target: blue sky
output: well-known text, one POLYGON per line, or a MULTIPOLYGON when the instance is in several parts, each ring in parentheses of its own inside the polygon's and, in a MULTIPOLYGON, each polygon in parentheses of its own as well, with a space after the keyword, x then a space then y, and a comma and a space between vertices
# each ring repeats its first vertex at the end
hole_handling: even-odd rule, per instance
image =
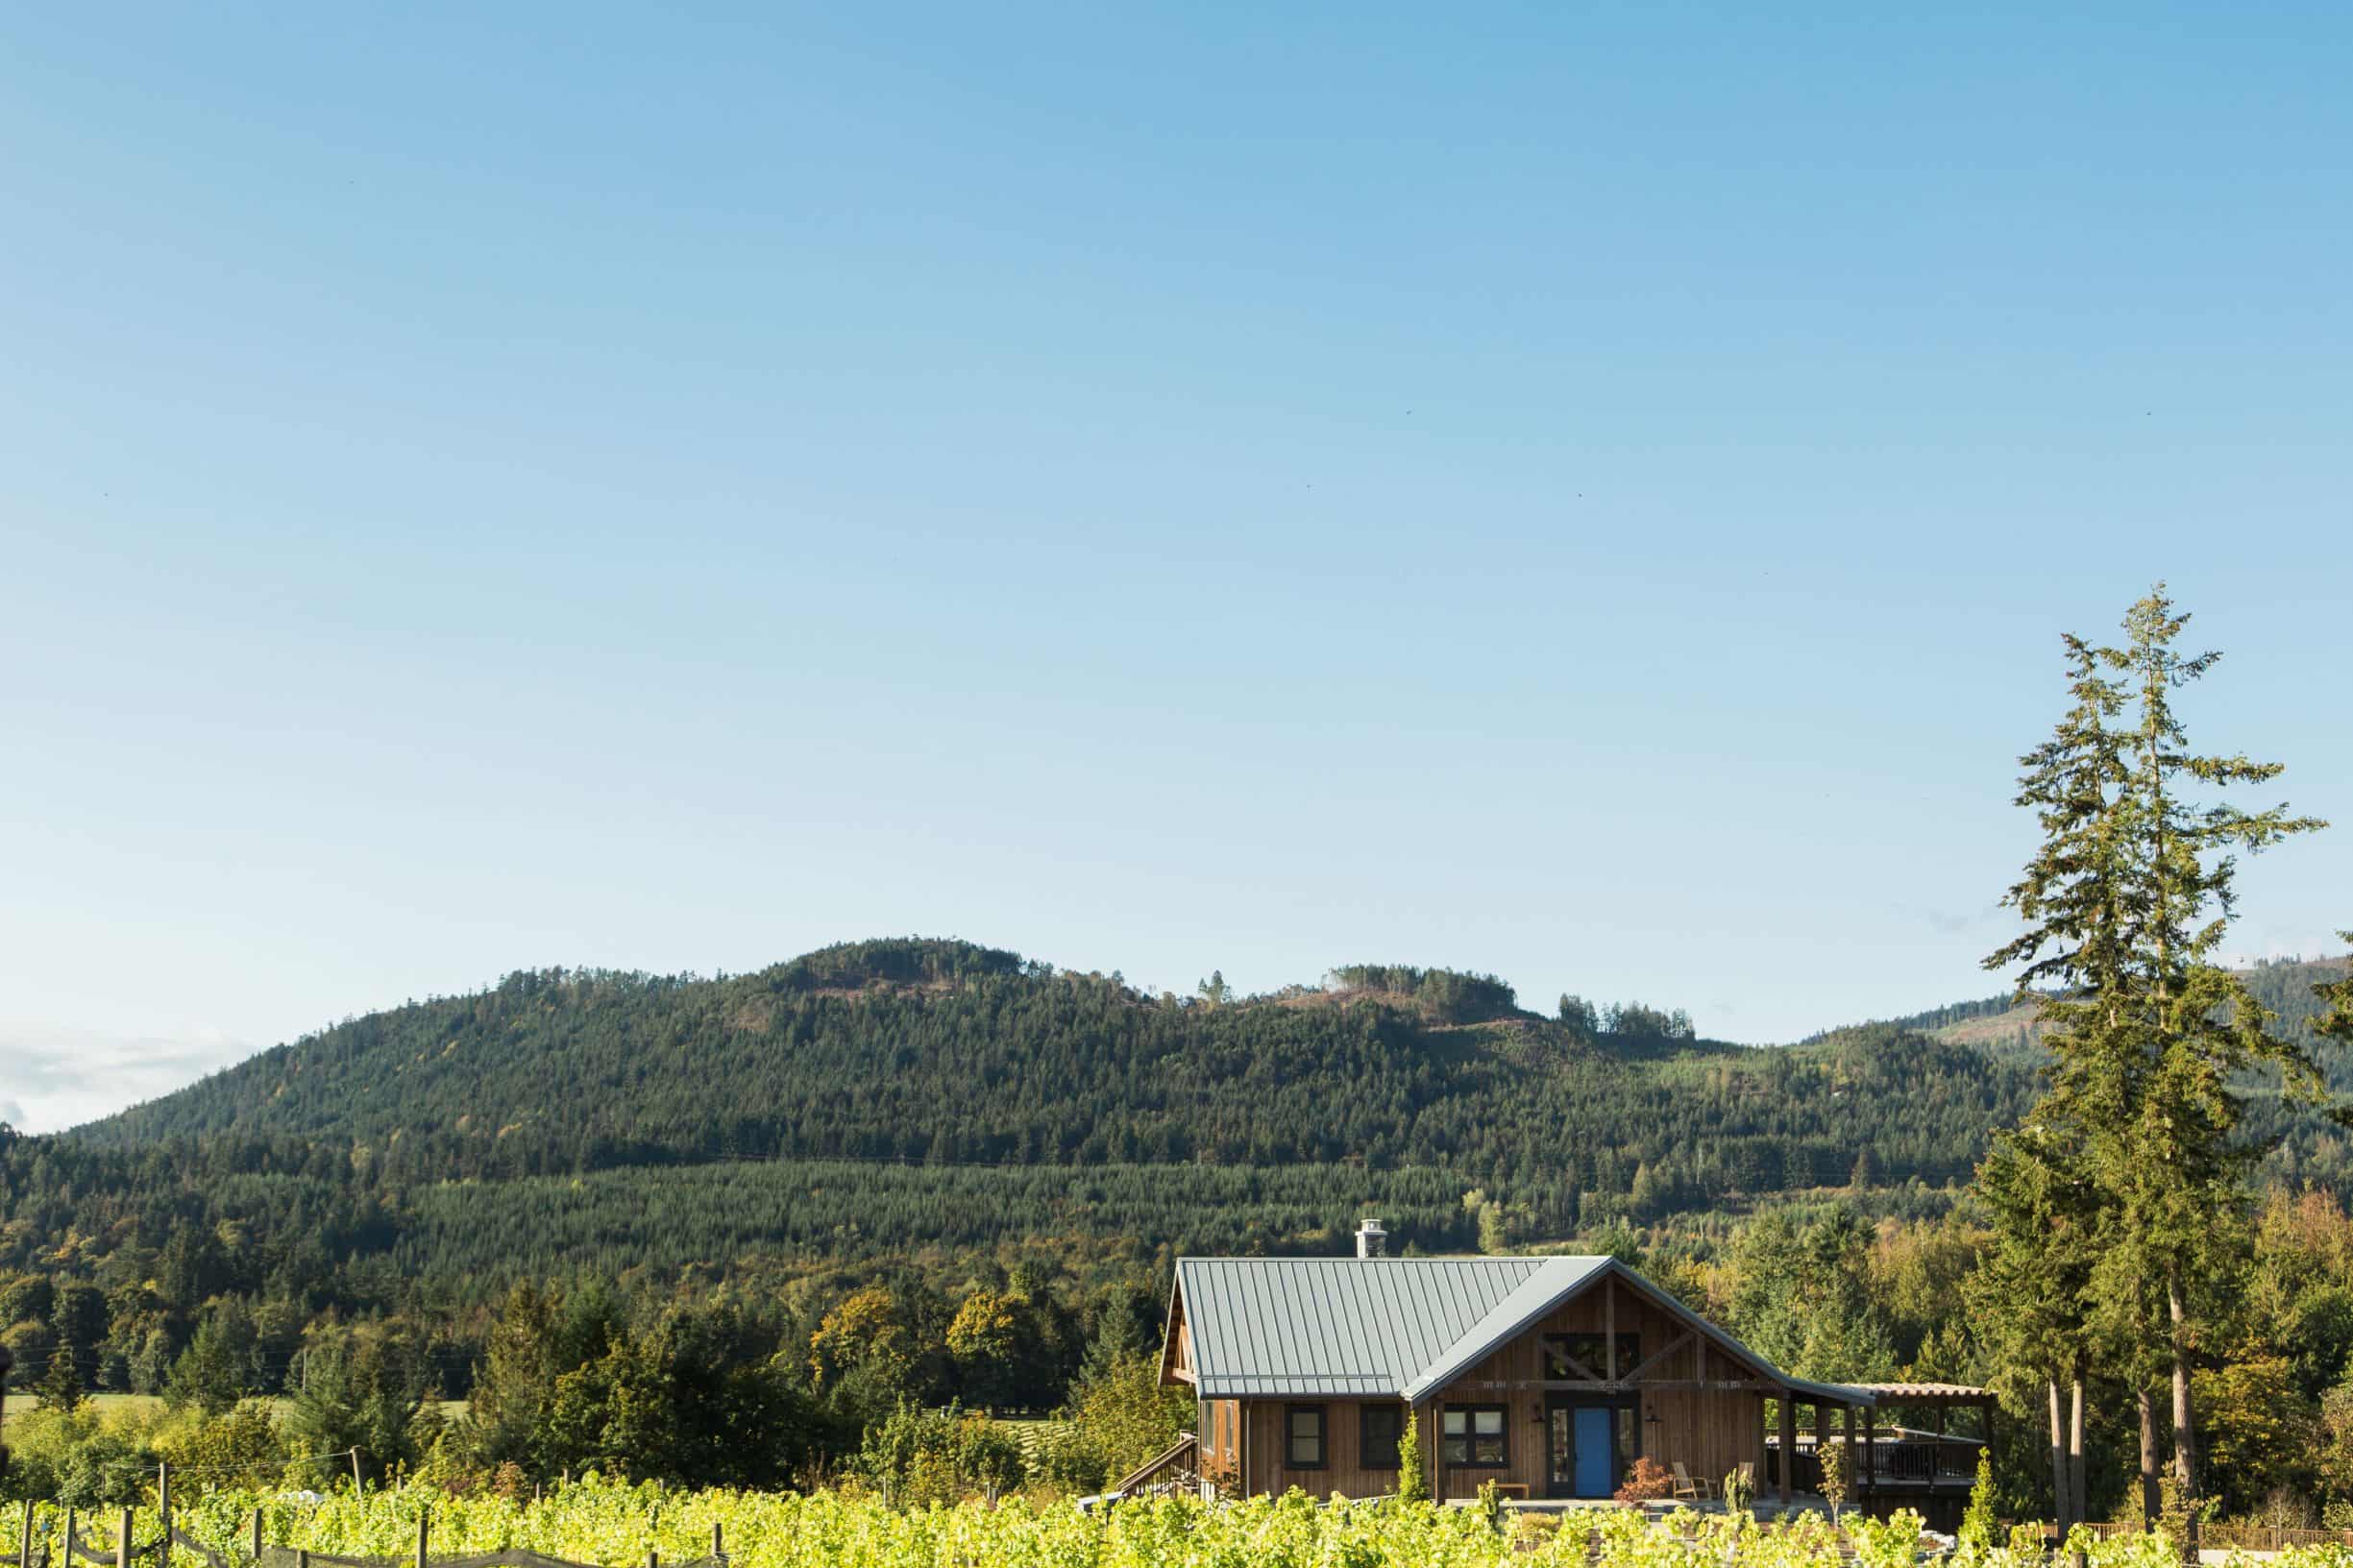
POLYGON ((2008 803, 2014 758, 2058 712, 2057 633, 2102 630, 2161 576, 2230 657, 2190 709, 2202 740, 2288 761, 2287 797, 2344 825, 2249 868, 2242 949, 2317 952, 2353 918, 2353 539, 2346 480, 2353 451, 2353 13, 2338 6, 1837 7, 695 7, 691 14, 522 4, 493 8, 18 8, 0 28, 0 1118, 54 1127, 349 1014, 551 963, 733 972, 859 935, 951 933, 1182 990, 1213 968, 1255 990, 1365 959, 1493 969, 1540 1006, 1561 990, 1690 1008, 1709 1034, 1760 1041, 1975 993, 2031 824, 2008 803))

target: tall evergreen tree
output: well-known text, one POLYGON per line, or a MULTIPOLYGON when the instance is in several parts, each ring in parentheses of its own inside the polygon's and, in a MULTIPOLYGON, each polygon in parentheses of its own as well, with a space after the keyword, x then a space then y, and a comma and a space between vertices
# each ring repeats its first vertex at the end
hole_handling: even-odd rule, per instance
POLYGON ((2101 1195, 2086 1174, 2079 1131, 2061 1123, 2048 1107, 2015 1132, 2001 1134, 1977 1174, 1976 1194, 1993 1222, 1988 1245, 1965 1290, 1979 1334, 2002 1370, 2007 1393, 2022 1404, 2047 1403, 2054 1517, 2063 1530, 2083 1517, 2085 1483, 2081 1439, 2087 1366, 2092 1339, 2089 1285, 2100 1221, 2101 1195), (2063 1409, 2063 1392, 2072 1395, 2072 1420, 2063 1409))
POLYGON ((2006 899, 2029 928, 1986 961, 1991 968, 2018 965, 2021 993, 2040 987, 2053 1060, 2032 1122, 2060 1129, 2096 1189, 2088 1212, 2097 1263, 2084 1286, 2117 1369, 2142 1399, 2144 1507, 2154 1507, 2155 1423, 2148 1388, 2163 1370, 2171 1376, 2174 1477, 2185 1499, 2194 1495, 2195 1466, 2189 1373, 2202 1289, 2221 1267, 2243 1200, 2248 1151, 2237 1139, 2242 1104, 2228 1090, 2232 1077, 2260 1063, 2278 1066, 2290 1097, 2316 1100, 2321 1081, 2312 1054, 2283 1039, 2244 983, 2213 963, 2235 910, 2235 859, 2324 824, 2280 806, 2253 813, 2213 798, 2208 791, 2272 780, 2280 765, 2191 752, 2172 695, 2212 669, 2219 654, 2182 655, 2172 646, 2188 623, 2159 587, 2128 611, 2120 649, 2066 639, 2071 705, 2050 740, 2024 757, 2019 802, 2036 810, 2045 840, 2006 899))
POLYGON ((2117 818, 2129 840, 2133 886, 2125 904, 2126 1006, 2138 1021, 2140 1093, 2103 1125, 2114 1136, 2101 1160, 2119 1207, 2117 1242, 2103 1257, 2100 1286, 2111 1301, 2140 1302, 2162 1290, 2166 1313, 2163 1337, 2172 1382, 2173 1480, 2186 1500, 2197 1493, 2190 1364, 2204 1286, 2218 1274, 2244 1207, 2244 1178, 2254 1154, 2236 1139, 2243 1108, 2230 1081, 2258 1063, 2278 1067, 2287 1095, 2316 1103, 2323 1096, 2319 1066, 2310 1051, 2272 1031, 2273 1019, 2239 978, 2214 963, 2236 910, 2236 860, 2326 824, 2292 814, 2285 804, 2250 813, 2209 793, 2233 786, 2269 783, 2283 765, 2192 752, 2172 695, 2213 670, 2220 653, 2181 654, 2173 646, 2188 623, 2159 585, 2125 617, 2126 645, 2101 656, 2133 690, 2137 724, 2117 818))
MULTIPOLYGON (((2018 804, 2035 810, 2044 839, 2003 901, 2026 921, 2026 931, 1983 961, 1988 968, 2018 967, 2018 995, 2035 998, 2050 1050, 2045 1094, 2019 1132, 1999 1137, 1978 1174, 1977 1189, 1996 1224, 1978 1302, 2012 1368, 2040 1378, 2047 1397, 2055 1517, 2065 1526, 2081 1514, 2085 1490, 2081 1438, 2091 1335, 2089 1272, 2110 1207, 2084 1166, 2097 1128, 2120 1123, 2133 1098, 2137 1044, 2128 1001, 2125 905, 2131 886, 2129 847, 2120 818, 2129 773, 2129 734, 2116 724, 2128 700, 2105 651, 2071 635, 2064 638, 2071 705, 2049 739, 2022 757, 2018 804), (2062 1389, 2071 1395, 2071 1416, 2062 1410, 2062 1389)), ((2154 1448, 2144 1449, 2144 1473, 2153 1470, 2154 1448)))

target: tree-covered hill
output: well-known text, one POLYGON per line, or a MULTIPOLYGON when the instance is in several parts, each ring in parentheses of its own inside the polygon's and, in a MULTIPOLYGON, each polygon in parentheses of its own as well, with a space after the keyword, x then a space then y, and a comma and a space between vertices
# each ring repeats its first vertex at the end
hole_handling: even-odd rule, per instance
POLYGON ((1848 1031, 1795 1055, 1590 1027, 1521 1011, 1502 981, 1390 966, 1344 967, 1331 989, 1224 1002, 1145 995, 1113 977, 1054 971, 1010 953, 958 943, 896 941, 833 947, 755 974, 712 980, 575 971, 522 972, 478 994, 421 1002, 343 1023, 75 1134, 83 1144, 126 1149, 218 1138, 319 1140, 395 1183, 499 1178, 726 1160, 885 1160, 932 1164, 1143 1164, 1437 1166, 1532 1195, 1549 1220, 1571 1219, 1577 1191, 1628 1189, 1640 1165, 1690 1199, 1845 1180, 1859 1152, 1886 1173, 1941 1179, 1970 1164, 1976 1139, 2025 1091, 2025 1073, 1990 1067, 1975 1054, 1880 1030, 1848 1031), (1904 1071, 1881 1078, 1875 1066, 1900 1058, 1904 1071))
MULTIPOLYGON (((472 1288, 561 1265, 668 1271, 779 1254, 847 1257, 1062 1235, 1119 1246, 1274 1249, 1338 1246, 1355 1213, 1382 1208, 1405 1242, 1434 1249, 1562 1239, 1603 1224, 1737 1210, 1777 1194, 1852 1187, 1900 1196, 1965 1180, 1995 1127, 2015 1119, 2034 1093, 2036 1053, 1959 1037, 1977 1016, 1854 1026, 1784 1049, 1691 1040, 1681 1015, 1634 1004, 1530 1012, 1495 978, 1393 965, 1342 966, 1323 985, 1238 999, 1219 981, 1184 999, 959 943, 898 940, 837 945, 752 974, 705 979, 571 970, 519 973, 479 993, 423 1001, 344 1022, 61 1138, 0 1140, 0 1267, 199 1226, 270 1243, 311 1277, 371 1265, 472 1288)), ((2257 1131, 2284 1139, 2278 1168, 2334 1178, 2349 1156, 2327 1124, 2266 1112, 2257 1131)), ((2266 981, 2284 994, 2308 977, 2281 969, 2266 981)))

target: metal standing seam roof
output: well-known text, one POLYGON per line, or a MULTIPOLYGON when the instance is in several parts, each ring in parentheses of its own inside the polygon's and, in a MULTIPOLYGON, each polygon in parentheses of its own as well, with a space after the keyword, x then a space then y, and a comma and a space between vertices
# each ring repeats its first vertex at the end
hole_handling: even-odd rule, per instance
POLYGON ((1176 1279, 1189 1328, 1197 1393, 1204 1399, 1250 1397, 1385 1396, 1418 1402, 1450 1383, 1598 1279, 1614 1272, 1682 1321, 1798 1393, 1846 1404, 1876 1404, 1874 1389, 1792 1378, 1609 1257, 1556 1256, 1540 1258, 1370 1259, 1179 1259, 1176 1279))
POLYGON ((1541 1268, 1546 1260, 1511 1258, 1472 1259, 1181 1259, 1176 1267, 1190 1335, 1196 1385, 1202 1398, 1297 1396, 1395 1396, 1419 1371, 1455 1343, 1541 1268))

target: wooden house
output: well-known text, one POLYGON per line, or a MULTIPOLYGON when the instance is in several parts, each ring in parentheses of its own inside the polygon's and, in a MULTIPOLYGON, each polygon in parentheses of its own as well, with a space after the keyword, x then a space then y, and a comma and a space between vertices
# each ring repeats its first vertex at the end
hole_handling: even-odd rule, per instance
POLYGON ((1302 1490, 1369 1498, 1399 1490, 1399 1437, 1409 1411, 1415 1418, 1433 1496, 1464 1499, 1492 1480, 1508 1495, 1532 1499, 1607 1499, 1639 1456, 1710 1482, 1752 1463, 1760 1498, 1789 1495, 1790 1467, 1768 1458, 1795 1453, 1797 1409, 1813 1405, 1816 1428, 1828 1431, 1827 1409, 1843 1410, 1848 1428, 1877 1400, 1872 1388, 1815 1383, 1787 1375, 1625 1265, 1606 1256, 1385 1258, 1375 1223, 1360 1236, 1356 1259, 1180 1259, 1162 1360, 1163 1384, 1190 1391, 1199 1416, 1190 1466, 1206 1481, 1245 1495, 1302 1490))

